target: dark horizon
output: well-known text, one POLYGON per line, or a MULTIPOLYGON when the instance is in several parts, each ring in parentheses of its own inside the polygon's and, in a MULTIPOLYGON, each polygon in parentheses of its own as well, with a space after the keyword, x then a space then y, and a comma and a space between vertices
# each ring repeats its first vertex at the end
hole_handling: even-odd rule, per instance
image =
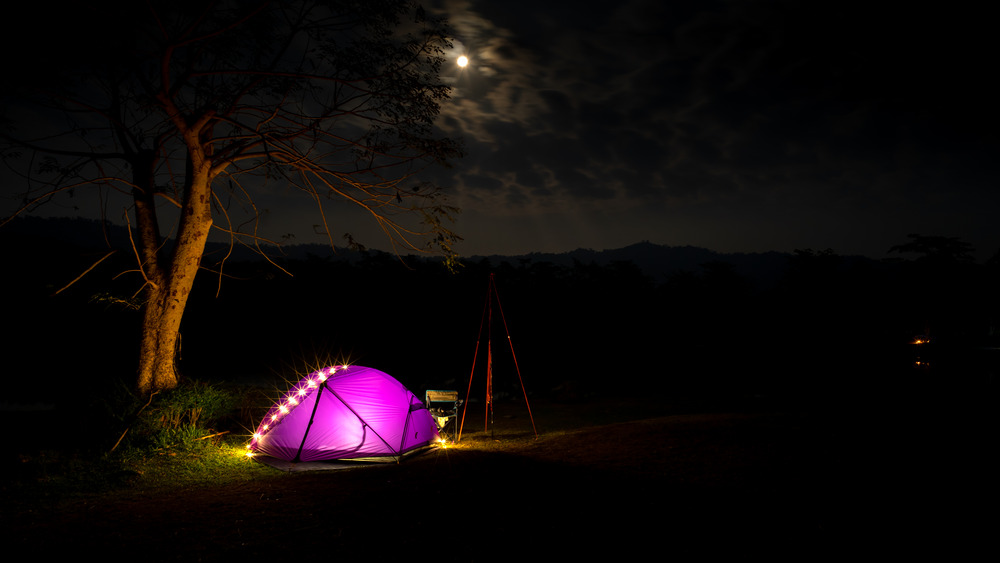
MULTIPOLYGON (((905 233, 879 255, 845 253, 836 248, 789 245, 788 250, 768 249, 749 251, 728 251, 688 244, 680 245, 664 244, 649 240, 638 240, 615 248, 598 248, 579 246, 559 251, 530 250, 523 253, 459 254, 461 260, 489 258, 501 259, 546 258, 578 254, 612 254, 644 245, 649 245, 670 249, 693 249, 720 256, 766 255, 771 254, 793 255, 801 251, 828 252, 847 258, 863 258, 877 261, 898 259, 905 260, 916 258, 912 252, 900 252, 896 247, 906 244, 914 236, 948 239, 971 246, 969 254, 976 263, 982 264, 1000 255, 1000 248, 992 249, 979 248, 964 239, 937 233, 905 233)), ((326 241, 303 242, 291 238, 282 243, 261 245, 268 254, 300 258, 309 253, 324 257, 349 256, 358 251, 337 243, 332 249, 326 241)), ((89 224, 94 227, 93 237, 95 241, 101 238, 97 234, 102 223, 123 231, 119 236, 123 238, 126 226, 106 219, 97 219, 81 216, 72 216, 26 213, 14 218, 6 229, 17 230, 18 226, 51 219, 57 222, 65 221, 70 231, 82 224, 89 224)), ((239 259, 252 259, 256 252, 240 245, 235 245, 239 259)), ((229 246, 229 242, 213 237, 206 252, 216 251, 220 248, 229 246)), ((419 258, 436 259, 441 256, 410 251, 398 252, 399 256, 414 256, 419 258)), ((53 238, 77 239, 78 233, 60 232, 53 238)), ((396 253, 376 246, 364 248, 371 251, 392 254, 396 253)), ((40 236, 42 227, 28 227, 33 236, 40 236)))
MULTIPOLYGON (((998 309, 993 290, 1000 272, 996 267, 954 260, 929 261, 903 255, 896 261, 879 261, 816 250, 788 254, 722 255, 703 249, 639 244, 618 251, 500 259, 469 260, 455 273, 422 261, 405 264, 389 255, 356 255, 354 260, 331 259, 312 253, 284 259, 291 277, 260 261, 230 261, 220 277, 207 272, 197 284, 184 323, 183 368, 200 377, 225 378, 230 370, 235 374, 260 374, 304 354, 360 354, 363 364, 422 381, 437 381, 436 368, 458 378, 469 366, 489 275, 495 273, 509 328, 544 389, 556 386, 562 377, 590 379, 601 374, 592 368, 594 354, 636 369, 657 367, 661 351, 669 351, 669 371, 674 385, 775 385, 767 381, 794 382, 804 365, 825 378, 859 363, 868 366, 863 371, 891 379, 907 369, 906 350, 915 335, 926 334, 965 346, 997 345, 991 321, 998 309), (746 372, 747 362, 764 362, 770 368, 761 374, 746 372)), ((107 366, 109 375, 131 372, 136 316, 125 303, 140 281, 136 274, 119 276, 132 267, 129 253, 119 252, 60 295, 54 293, 89 267, 106 251, 49 237, 56 232, 3 229, 0 240, 18 275, 4 277, 5 295, 17 296, 9 311, 23 329, 11 340, 27 370, 48 347, 50 338, 60 339, 60 353, 78 363, 107 366)), ((78 221, 66 221, 78 244, 85 243, 78 221)))

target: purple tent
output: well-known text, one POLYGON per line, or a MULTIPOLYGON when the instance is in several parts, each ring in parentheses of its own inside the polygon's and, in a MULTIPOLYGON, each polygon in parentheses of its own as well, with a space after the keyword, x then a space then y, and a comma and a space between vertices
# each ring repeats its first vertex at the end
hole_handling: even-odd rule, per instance
POLYGON ((249 449, 255 453, 293 462, 395 457, 429 444, 439 436, 429 411, 417 397, 391 376, 378 370, 359 366, 334 366, 315 371, 299 382, 278 402, 271 408, 255 433, 249 449))

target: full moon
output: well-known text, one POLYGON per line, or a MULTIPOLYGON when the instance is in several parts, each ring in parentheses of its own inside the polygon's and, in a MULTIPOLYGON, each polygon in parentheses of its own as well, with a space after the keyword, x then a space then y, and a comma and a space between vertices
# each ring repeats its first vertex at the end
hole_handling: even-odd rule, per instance
POLYGON ((463 55, 463 56, 458 57, 457 62, 458 66, 463 67, 463 68, 467 66, 469 61, 467 57, 463 55))

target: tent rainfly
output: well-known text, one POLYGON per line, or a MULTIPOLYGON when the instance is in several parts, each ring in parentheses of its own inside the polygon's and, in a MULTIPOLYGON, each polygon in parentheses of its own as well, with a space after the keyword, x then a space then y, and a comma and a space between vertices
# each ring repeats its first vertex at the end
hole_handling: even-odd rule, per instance
POLYGON ((278 402, 272 407, 258 427, 249 446, 250 452, 292 462, 386 458, 399 458, 406 453, 427 445, 438 438, 437 428, 428 410, 416 396, 390 375, 375 369, 359 366, 334 366, 315 371, 299 382, 278 402))

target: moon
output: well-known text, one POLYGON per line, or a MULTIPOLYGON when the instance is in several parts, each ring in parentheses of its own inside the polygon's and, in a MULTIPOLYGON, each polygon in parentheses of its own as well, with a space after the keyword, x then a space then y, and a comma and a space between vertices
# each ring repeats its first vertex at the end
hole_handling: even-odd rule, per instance
POLYGON ((458 66, 463 68, 467 66, 469 62, 469 60, 467 56, 461 55, 463 56, 458 57, 457 62, 458 66))

